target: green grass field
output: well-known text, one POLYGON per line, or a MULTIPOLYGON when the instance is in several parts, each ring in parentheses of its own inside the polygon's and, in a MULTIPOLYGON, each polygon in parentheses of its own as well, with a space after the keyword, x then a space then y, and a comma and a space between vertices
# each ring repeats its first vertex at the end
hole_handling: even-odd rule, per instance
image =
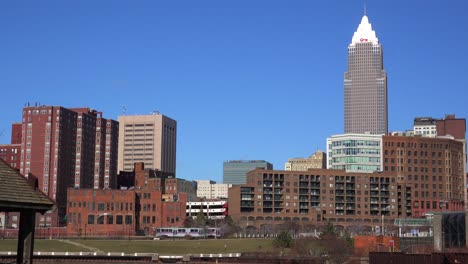
MULTIPOLYGON (((83 248, 73 245, 56 240, 35 240, 34 251, 61 252, 71 252, 75 251, 77 252, 84 251, 83 248)), ((17 240, 5 239, 7 240, 0 240, 0 251, 16 251, 17 247, 17 240)))
MULTIPOLYGON (((154 253, 171 255, 186 254, 190 253, 194 254, 217 253, 235 253, 258 252, 268 252, 274 250, 271 239, 209 239, 205 240, 178 240, 174 241, 170 240, 157 240, 153 241, 149 240, 75 240, 71 241, 84 246, 75 245, 57 240, 35 240, 35 246, 34 251, 76 252, 85 251, 92 251, 88 247, 101 251, 107 252, 142 253, 154 253)), ((17 246, 17 240, 0 240, 0 251, 15 251, 17 246)))

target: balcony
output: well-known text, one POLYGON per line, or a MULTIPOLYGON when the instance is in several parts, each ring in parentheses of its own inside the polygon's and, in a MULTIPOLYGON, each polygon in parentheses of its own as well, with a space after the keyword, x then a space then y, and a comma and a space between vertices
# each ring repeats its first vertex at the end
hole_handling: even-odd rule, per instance
POLYGON ((283 196, 281 195, 275 195, 274 198, 277 202, 278 201, 283 200, 283 196))
POLYGON ((241 207, 254 207, 254 201, 241 201, 241 207))
POLYGON ((339 182, 344 183, 345 182, 345 178, 342 176, 338 176, 336 177, 335 178, 335 182, 337 183, 341 183, 339 182))
POLYGON ((310 188, 313 189, 320 189, 320 183, 311 183, 310 187, 311 186, 310 188))
POLYGON ((252 187, 241 187, 241 190, 240 190, 242 194, 249 194, 254 192, 254 188, 252 187))

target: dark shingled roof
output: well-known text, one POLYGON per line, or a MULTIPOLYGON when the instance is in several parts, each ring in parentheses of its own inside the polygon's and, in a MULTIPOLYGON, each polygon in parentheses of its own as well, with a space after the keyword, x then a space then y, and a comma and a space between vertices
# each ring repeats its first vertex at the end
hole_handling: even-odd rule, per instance
POLYGON ((38 190, 34 190, 25 177, 21 175, 18 171, 11 167, 2 160, 0 160, 0 211, 10 211, 17 212, 25 210, 33 210, 43 212, 52 209, 54 202, 45 195, 45 194, 38 190))

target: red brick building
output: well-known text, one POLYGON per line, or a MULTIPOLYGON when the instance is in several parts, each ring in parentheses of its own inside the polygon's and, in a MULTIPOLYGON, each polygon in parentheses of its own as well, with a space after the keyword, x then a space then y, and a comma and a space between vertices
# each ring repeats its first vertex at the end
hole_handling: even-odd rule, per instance
POLYGON ((385 224, 392 224, 397 217, 398 196, 397 185, 394 175, 387 173, 353 173, 342 170, 310 169, 306 172, 300 171, 282 171, 257 169, 247 174, 247 183, 243 185, 235 185, 229 189, 229 215, 244 228, 254 228, 261 232, 269 233, 284 225, 294 224, 306 230, 311 230, 328 222, 340 227, 353 227, 370 231, 373 226, 380 225, 383 215, 385 224))
POLYGON ((1 145, 0 146, 0 159, 4 160, 7 164, 14 168, 19 170, 20 166, 21 149, 21 145, 19 144, 3 144, 1 145))
POLYGON ((22 124, 20 123, 14 123, 12 124, 11 139, 11 144, 21 144, 22 134, 22 124))
POLYGON ((438 120, 437 121, 436 125, 437 131, 437 135, 440 136, 452 135, 455 139, 462 140, 466 139, 466 119, 464 118, 456 118, 455 115, 446 115, 444 119, 438 120))
POLYGON ((181 179, 171 178, 159 171, 144 169, 143 163, 137 163, 133 172, 124 172, 125 178, 119 182, 121 186, 129 185, 120 190, 113 190, 69 189, 67 214, 68 218, 67 228, 70 235, 84 236, 84 229, 87 236, 116 236, 142 234, 151 234, 155 227, 178 227, 183 226, 186 214, 187 193, 177 191, 177 181, 185 181, 181 179), (122 223, 116 221, 118 217, 126 220, 122 223), (122 210, 122 202, 125 206, 122 210))
POLYGON ((56 202, 57 209, 52 215, 52 226, 63 225, 66 212, 67 191, 69 187, 84 188, 92 188, 105 187, 106 172, 116 172, 117 160, 118 125, 114 120, 111 125, 106 127, 105 133, 106 137, 104 149, 101 149, 102 143, 101 139, 96 139, 97 131, 103 132, 101 127, 97 125, 98 121, 102 120, 100 112, 87 108, 68 109, 60 106, 43 106, 36 105, 23 108, 21 128, 21 147, 20 172, 25 175, 32 173, 38 177, 39 189, 56 202))
POLYGON ((424 216, 426 212, 445 211, 456 211, 463 210, 466 196, 466 182, 464 142, 447 138, 410 137, 408 136, 383 136, 383 170, 397 176, 397 181, 401 190, 410 190, 412 203, 410 209, 399 205, 398 213, 399 217, 419 217, 424 216))

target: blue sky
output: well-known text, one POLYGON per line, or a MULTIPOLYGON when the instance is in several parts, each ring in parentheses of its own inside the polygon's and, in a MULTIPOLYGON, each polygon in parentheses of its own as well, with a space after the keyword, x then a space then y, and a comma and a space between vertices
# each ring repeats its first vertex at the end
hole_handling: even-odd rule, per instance
MULTIPOLYGON (((155 110, 178 121, 177 176, 186 179, 210 179, 222 182, 222 162, 226 160, 249 159, 263 159, 273 163, 276 169, 283 169, 288 158, 309 156, 318 149, 325 150, 326 137, 343 132, 343 75, 347 67, 347 47, 363 15, 363 1, 248 1, 227 1, 0 1, 0 83, 2 98, 0 106, 0 143, 9 143, 11 123, 21 121, 21 109, 27 102, 68 107, 86 106, 102 111, 107 118, 117 119, 125 105, 127 114, 147 114, 155 110)), ((443 117, 447 113, 467 118, 468 34, 468 2, 460 0, 448 1, 371 1, 367 0, 367 16, 384 48, 384 64, 388 75, 389 127, 392 131, 410 129, 415 116, 443 117)))

